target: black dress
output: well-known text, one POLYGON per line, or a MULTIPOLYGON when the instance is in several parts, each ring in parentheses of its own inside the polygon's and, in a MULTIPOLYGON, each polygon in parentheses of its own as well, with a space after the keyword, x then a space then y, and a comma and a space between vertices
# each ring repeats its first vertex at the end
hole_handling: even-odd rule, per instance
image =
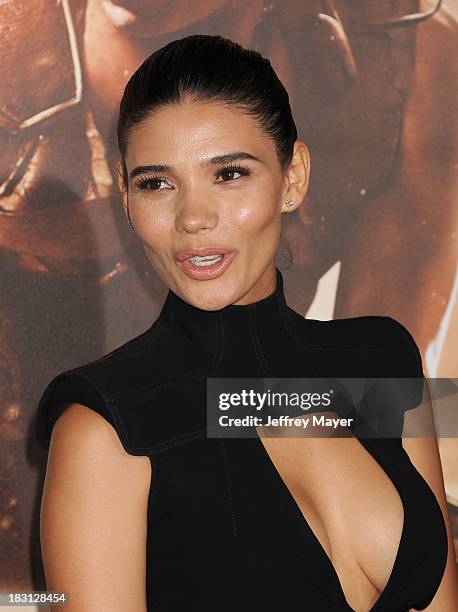
MULTIPOLYGON (((69 402, 79 402, 96 410, 112 424, 128 454, 150 456, 154 481, 148 499, 147 578, 148 610, 160 612, 206 611, 245 612, 351 611, 334 566, 303 516, 296 501, 279 474, 259 438, 210 438, 206 432, 206 377, 422 377, 420 352, 408 330, 389 316, 367 316, 327 321, 308 320, 291 309, 285 301, 282 274, 277 268, 277 285, 274 294, 248 305, 230 305, 218 311, 207 311, 194 307, 169 290, 159 317, 145 332, 97 360, 61 373, 50 382, 40 400, 36 422, 36 436, 39 447, 48 448, 54 421, 69 402)), ((411 462, 401 443, 403 412, 399 421, 399 437, 357 438, 393 482, 404 506, 404 523, 396 558, 389 580, 371 612, 389 612, 422 609, 431 602, 443 576, 447 557, 447 539, 443 516, 433 492, 411 462)))

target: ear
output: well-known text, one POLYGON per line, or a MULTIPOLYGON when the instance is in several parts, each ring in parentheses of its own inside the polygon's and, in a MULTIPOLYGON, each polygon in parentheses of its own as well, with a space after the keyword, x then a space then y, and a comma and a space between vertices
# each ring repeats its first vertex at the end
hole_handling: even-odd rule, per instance
POLYGON ((310 180, 311 162, 309 149, 305 143, 299 139, 294 144, 293 155, 285 176, 285 187, 283 193, 281 206, 282 212, 292 212, 301 205, 308 191, 310 180), (286 199, 293 200, 294 204, 290 206, 286 205, 286 199))
POLYGON ((120 161, 116 165, 116 171, 118 187, 122 194, 122 198, 123 208, 126 215, 127 219, 129 219, 128 212, 128 191, 127 186, 124 182, 124 178, 122 165, 120 161))

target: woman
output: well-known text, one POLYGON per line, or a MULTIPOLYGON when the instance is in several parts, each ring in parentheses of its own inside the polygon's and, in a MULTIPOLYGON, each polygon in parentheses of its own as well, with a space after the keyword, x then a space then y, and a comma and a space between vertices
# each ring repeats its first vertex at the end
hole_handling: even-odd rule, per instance
POLYGON ((293 212, 302 202, 309 184, 310 162, 306 144, 298 139, 286 92, 267 59, 220 36, 194 35, 170 43, 147 58, 127 83, 120 108, 117 133, 121 156, 118 168, 125 212, 155 270, 170 289, 160 314, 148 330, 100 359, 61 373, 49 383, 40 402, 36 426, 37 441, 50 451, 41 509, 41 542, 48 589, 69 592, 68 610, 246 611, 347 610, 456 610, 454 554, 436 442, 430 438, 358 438, 347 431, 346 437, 232 438, 206 436, 206 378, 263 377, 419 377, 422 373, 418 348, 407 330, 390 317, 363 317, 324 322, 305 319, 286 305, 281 274, 275 264, 283 213, 293 212))

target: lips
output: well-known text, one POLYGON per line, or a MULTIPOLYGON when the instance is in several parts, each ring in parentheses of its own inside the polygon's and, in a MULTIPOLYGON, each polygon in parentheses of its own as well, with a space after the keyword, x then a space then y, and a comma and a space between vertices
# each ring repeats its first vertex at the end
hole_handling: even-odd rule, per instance
POLYGON ((177 252, 176 255, 178 261, 184 261, 189 258, 195 256, 218 255, 224 255, 232 252, 232 249, 219 248, 217 247, 213 248, 208 248, 197 250, 185 250, 177 252))
POLYGON ((223 253, 227 249, 221 249, 209 248, 201 251, 192 251, 180 252, 179 254, 183 259, 177 263, 179 267, 190 279, 198 281, 210 280, 215 279, 223 275, 230 266, 236 255, 235 251, 231 251, 223 253), (191 255, 219 255, 221 256, 213 260, 201 260, 199 264, 188 257, 191 252, 191 255))

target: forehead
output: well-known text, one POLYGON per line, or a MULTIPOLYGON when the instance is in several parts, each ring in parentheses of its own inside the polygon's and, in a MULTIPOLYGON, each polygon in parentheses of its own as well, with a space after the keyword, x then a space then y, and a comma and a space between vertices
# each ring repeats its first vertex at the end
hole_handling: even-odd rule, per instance
POLYGON ((187 100, 179 103, 169 104, 153 112, 140 123, 130 129, 127 156, 129 165, 140 163, 158 161, 165 163, 173 157, 175 161, 181 159, 189 161, 198 157, 220 154, 223 150, 246 150, 255 155, 263 155, 265 159, 270 155, 275 155, 274 145, 256 119, 242 110, 231 105, 220 102, 199 102, 187 100))

